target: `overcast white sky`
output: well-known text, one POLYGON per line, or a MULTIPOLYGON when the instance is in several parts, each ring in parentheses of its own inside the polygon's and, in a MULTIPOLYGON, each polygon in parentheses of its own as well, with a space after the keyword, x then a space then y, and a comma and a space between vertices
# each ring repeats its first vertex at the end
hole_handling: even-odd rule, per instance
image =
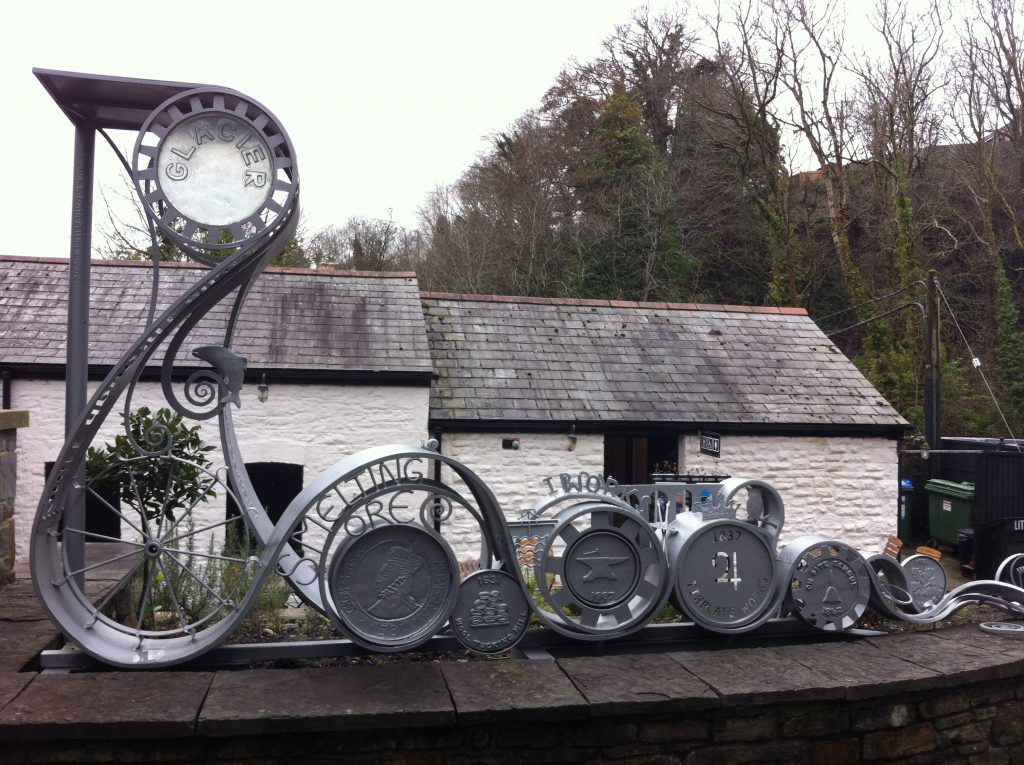
MULTIPOLYGON (((220 3, 184 1, 164 3, 34 0, 5 15, 0 70, 5 119, 0 119, 0 146, 4 147, 3 182, 0 186, 0 253, 54 258, 68 255, 73 128, 32 74, 33 67, 112 75, 215 84, 234 88, 265 104, 279 118, 293 140, 299 159, 305 225, 310 232, 356 215, 386 217, 390 208, 398 223, 415 225, 417 209, 433 186, 453 181, 484 147, 487 136, 505 127, 538 101, 570 56, 586 60, 598 55, 601 41, 632 14, 634 0, 518 0, 514 3, 471 0, 452 2, 272 2, 220 3)), ((105 142, 97 139, 97 183, 120 190, 120 173, 105 142)), ((118 141, 128 150, 133 138, 122 132, 118 141)), ((97 224, 104 212, 97 192, 97 224)))
MULTIPOLYGON (((488 0, 382 0, 361 3, 251 0, 243 4, 188 0, 154 3, 121 0, 32 0, 5 14, 0 73, 4 107, 0 124, 0 144, 3 148, 3 181, 0 185, 0 254, 52 257, 68 256, 73 128, 30 71, 35 67, 99 74, 214 84, 234 88, 266 105, 290 134, 299 159, 306 233, 358 216, 395 218, 401 225, 415 226, 417 209, 436 185, 453 182, 486 145, 487 138, 536 105, 570 57, 586 62, 600 53, 602 41, 641 4, 638 0, 517 0, 513 3, 488 0)), ((106 144, 97 138, 96 226, 105 217, 100 188, 123 193, 123 173, 106 144)), ((118 141, 128 154, 135 136, 119 132, 118 141)), ((671 0, 650 0, 652 10, 677 7, 671 0)), ((691 0, 686 7, 710 7, 712 0, 691 0)))

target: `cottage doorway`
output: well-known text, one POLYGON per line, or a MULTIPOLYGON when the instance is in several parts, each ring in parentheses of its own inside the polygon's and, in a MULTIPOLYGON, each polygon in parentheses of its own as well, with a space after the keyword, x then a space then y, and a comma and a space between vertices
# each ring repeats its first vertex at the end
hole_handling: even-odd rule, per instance
POLYGON ((620 483, 648 483, 653 472, 676 472, 675 467, 678 455, 678 437, 671 434, 639 434, 637 435, 606 435, 604 442, 604 474, 612 477, 620 483))

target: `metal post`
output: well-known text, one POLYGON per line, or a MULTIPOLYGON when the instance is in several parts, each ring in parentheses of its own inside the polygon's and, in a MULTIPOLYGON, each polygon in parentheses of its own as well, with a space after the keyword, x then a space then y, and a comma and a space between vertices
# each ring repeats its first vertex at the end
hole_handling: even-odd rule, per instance
MULTIPOLYGON (((75 132, 68 297, 68 323, 66 365, 65 436, 69 437, 86 409, 88 387, 88 336, 91 244, 95 135, 93 127, 76 123, 75 132)), ((85 529, 85 491, 81 488, 85 483, 85 467, 83 463, 67 496, 64 518, 66 527, 85 529)), ((69 571, 80 571, 84 566, 84 537, 80 534, 64 535, 63 543, 67 552, 69 571)), ((82 587, 82 575, 78 574, 79 584, 82 587)))
MULTIPOLYGON (((926 315, 924 403, 925 407, 925 438, 930 448, 941 449, 941 419, 940 354, 939 350, 940 342, 938 304, 936 296, 935 270, 929 270, 925 281, 926 293, 926 315)), ((927 466, 927 477, 932 478, 939 475, 939 457, 937 453, 927 466)))

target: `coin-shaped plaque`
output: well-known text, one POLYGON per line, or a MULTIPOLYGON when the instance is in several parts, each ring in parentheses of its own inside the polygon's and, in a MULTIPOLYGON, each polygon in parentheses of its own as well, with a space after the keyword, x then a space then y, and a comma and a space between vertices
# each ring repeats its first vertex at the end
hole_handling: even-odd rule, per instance
POLYGON ((294 150, 281 124, 264 107, 240 93, 221 88, 201 87, 172 96, 149 115, 140 129, 132 159, 132 176, 147 215, 176 246, 195 259, 212 266, 234 253, 239 246, 278 231, 295 211, 298 189, 298 175, 294 150))
POLYGON ((458 584, 458 566, 450 547, 438 534, 417 524, 391 524, 376 527, 346 541, 333 556, 329 571, 330 596, 343 629, 356 643, 375 650, 405 650, 425 642, 441 628, 448 619, 455 602, 458 584))
POLYGON ((499 653, 513 647, 524 635, 529 624, 531 609, 525 593, 517 580, 506 572, 495 570, 480 570, 467 577, 460 585, 458 599, 449 620, 453 634, 467 649, 486 654, 499 653))
POLYGON ((579 536, 565 552, 565 583, 578 601, 594 608, 613 608, 631 597, 637 586, 640 569, 639 553, 633 544, 618 530, 590 530, 579 536))
POLYGON ((270 196, 274 177, 273 155, 263 135, 249 123, 232 114, 200 114, 184 120, 167 132, 160 144, 156 164, 156 182, 172 207, 188 219, 207 226, 228 226, 249 219, 263 208, 270 196))
POLYGON ((790 604, 796 614, 811 625, 826 631, 840 631, 852 628, 865 611, 870 598, 872 570, 861 555, 844 543, 826 540, 814 541, 805 546, 805 537, 790 543, 780 554, 780 562, 789 563, 789 590, 790 604))
POLYGON ((676 599, 684 612, 696 623, 714 631, 735 631, 746 626, 755 627, 775 604, 775 556, 765 533, 751 524, 729 520, 720 520, 703 524, 687 538, 672 564, 676 599))
POLYGON ((940 562, 930 555, 918 554, 909 557, 902 563, 906 578, 908 589, 914 605, 918 611, 924 611, 936 604, 946 594, 947 578, 945 570, 940 562))

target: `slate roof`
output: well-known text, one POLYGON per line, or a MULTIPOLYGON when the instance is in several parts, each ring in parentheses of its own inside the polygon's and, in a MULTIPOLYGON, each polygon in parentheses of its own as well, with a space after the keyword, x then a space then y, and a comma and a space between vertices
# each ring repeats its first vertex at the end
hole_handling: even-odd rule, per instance
POLYGON ((527 298, 422 293, 434 366, 439 376, 431 392, 431 421, 456 425, 508 422, 689 423, 772 429, 813 426, 872 430, 900 428, 907 424, 801 309, 527 298))
MULTIPOLYGON (((382 273, 269 269, 258 279, 243 309, 233 349, 247 359, 250 371, 275 370, 321 376, 365 375, 403 375, 429 379, 432 368, 416 279, 413 273, 382 273)), ((0 366, 64 365, 67 318, 68 261, 9 257, 0 257, 0 366)), ((147 262, 92 261, 89 365, 99 367, 112 365, 142 332, 148 308, 151 268, 147 262)), ((202 275, 201 266, 165 263, 160 270, 160 306, 165 306, 202 275)), ((195 338, 183 351, 200 345, 220 345, 229 306, 222 304, 196 330, 195 338)))

